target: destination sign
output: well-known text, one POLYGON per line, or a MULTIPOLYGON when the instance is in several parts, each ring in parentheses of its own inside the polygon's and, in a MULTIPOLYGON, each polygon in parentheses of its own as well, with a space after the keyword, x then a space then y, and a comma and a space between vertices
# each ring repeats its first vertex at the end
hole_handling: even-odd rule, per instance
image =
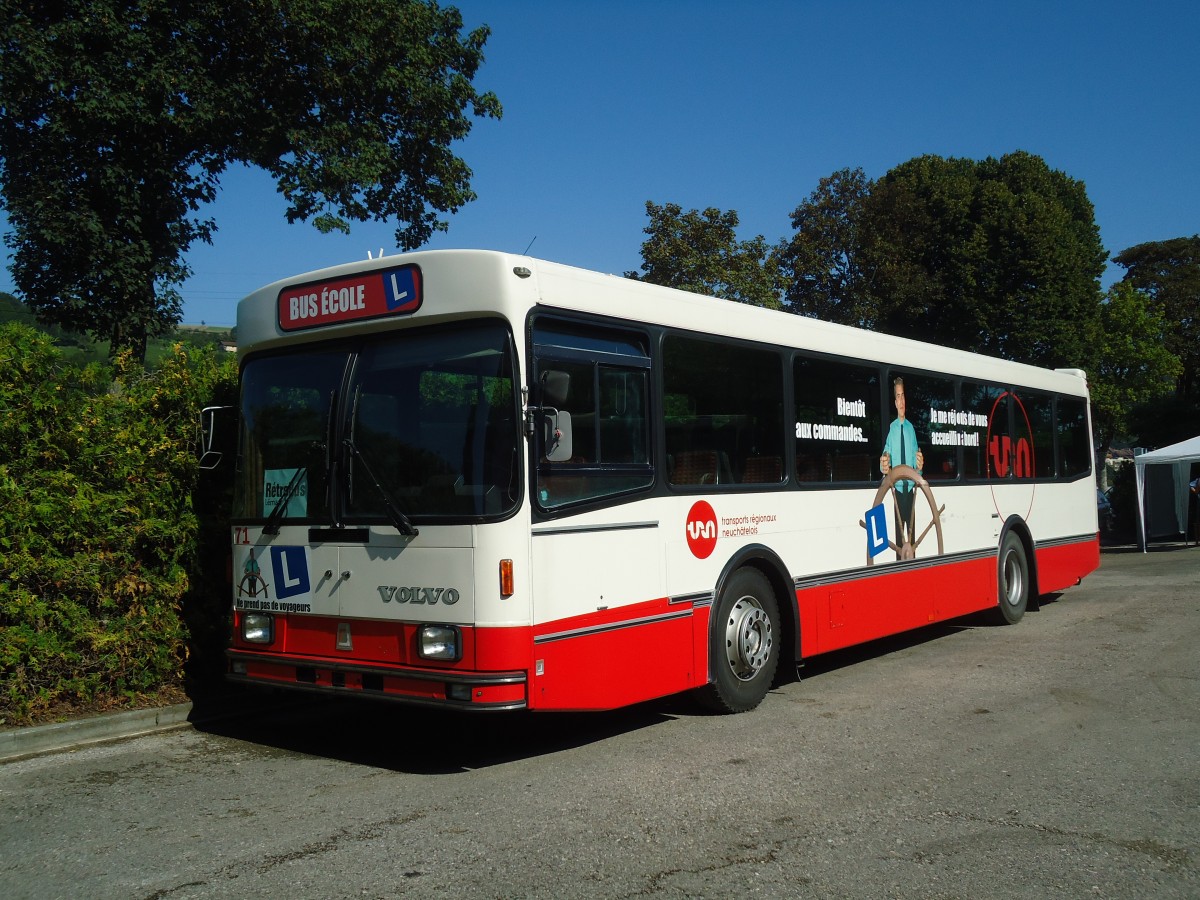
POLYGON ((333 280, 288 287, 280 291, 278 298, 278 322, 282 331, 295 331, 366 319, 411 314, 419 309, 422 299, 420 270, 415 264, 369 272, 333 280))

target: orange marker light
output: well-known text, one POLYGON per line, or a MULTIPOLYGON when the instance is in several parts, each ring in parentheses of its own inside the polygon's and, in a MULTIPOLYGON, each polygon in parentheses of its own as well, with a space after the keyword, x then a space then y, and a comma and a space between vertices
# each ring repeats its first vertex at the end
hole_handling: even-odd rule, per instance
POLYGON ((499 570, 500 592, 503 599, 512 596, 514 592, 513 561, 510 559, 501 559, 499 566, 499 570))

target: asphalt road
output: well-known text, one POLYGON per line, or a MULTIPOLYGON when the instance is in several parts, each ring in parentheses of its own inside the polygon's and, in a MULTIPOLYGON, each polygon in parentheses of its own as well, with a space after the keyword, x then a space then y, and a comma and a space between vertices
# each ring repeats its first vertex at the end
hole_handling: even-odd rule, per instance
POLYGON ((1200 548, 1148 553, 1105 553, 1100 571, 1011 627, 993 627, 974 617, 810 662, 802 680, 779 687, 755 713, 725 717, 702 714, 681 697, 609 714, 462 718, 379 705, 323 704, 0 764, 0 898, 414 897, 493 898, 553 897, 1200 898, 1200 548))

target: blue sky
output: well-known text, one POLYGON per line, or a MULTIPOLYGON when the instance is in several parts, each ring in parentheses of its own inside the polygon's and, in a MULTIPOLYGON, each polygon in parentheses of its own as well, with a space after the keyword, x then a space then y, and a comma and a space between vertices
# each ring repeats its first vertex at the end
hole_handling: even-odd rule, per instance
MULTIPOLYGON (((1136 244, 1200 233, 1200 4, 1193 2, 808 2, 704 0, 460 0, 466 25, 493 27, 476 85, 497 94, 506 110, 501 121, 481 120, 457 150, 473 170, 477 200, 460 211, 430 247, 479 247, 520 252, 614 274, 639 267, 646 201, 738 210, 743 239, 762 233, 772 244, 790 233, 789 213, 815 189, 820 178, 844 167, 862 167, 872 179, 922 153, 978 159, 1024 149, 1086 185, 1109 254, 1136 244)), ((241 167, 225 174, 221 196, 208 211, 219 227, 212 246, 197 246, 187 256, 195 275, 183 286, 185 323, 233 324, 238 298, 272 280, 394 249, 394 224, 356 223, 350 235, 320 235, 310 224, 288 225, 271 181, 241 167)), ((0 277, 0 290, 13 290, 7 270, 0 277)), ((1104 284, 1122 274, 1112 266, 1104 284)))

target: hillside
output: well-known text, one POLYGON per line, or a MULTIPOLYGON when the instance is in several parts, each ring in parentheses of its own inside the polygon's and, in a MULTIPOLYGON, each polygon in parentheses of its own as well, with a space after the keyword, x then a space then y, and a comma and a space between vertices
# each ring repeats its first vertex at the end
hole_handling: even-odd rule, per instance
MULTIPOLYGON (((79 364, 107 359, 109 350, 108 342, 91 340, 88 336, 70 332, 56 326, 40 325, 32 312, 16 297, 8 293, 0 292, 0 324, 16 321, 48 334, 62 351, 65 358, 72 363, 79 364)), ((179 342, 198 347, 227 345, 232 346, 234 339, 234 329, 229 327, 185 324, 177 327, 171 335, 152 339, 148 342, 146 364, 152 368, 168 353, 172 345, 179 342)))

